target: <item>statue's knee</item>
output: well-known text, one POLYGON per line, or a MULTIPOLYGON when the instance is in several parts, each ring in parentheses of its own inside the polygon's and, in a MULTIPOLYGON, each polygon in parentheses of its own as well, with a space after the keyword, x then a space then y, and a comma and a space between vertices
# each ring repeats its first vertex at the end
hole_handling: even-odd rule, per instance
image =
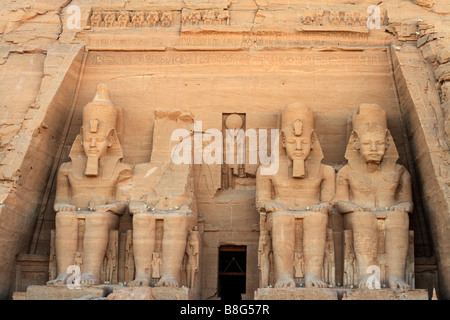
POLYGON ((75 225, 77 222, 78 224, 77 218, 77 214, 73 212, 58 212, 56 215, 55 219, 55 223, 57 227, 67 227, 75 225))
POLYGON ((409 217, 407 213, 394 212, 389 214, 388 215, 385 221, 386 228, 396 228, 405 229, 405 230, 409 229, 409 217))
POLYGON ((304 226, 310 228, 318 227, 324 229, 325 229, 327 224, 328 224, 328 216, 329 215, 318 212, 314 212, 313 214, 308 216, 304 218, 304 226))
POLYGON ((154 223, 155 219, 151 216, 148 214, 134 214, 132 224, 133 222, 133 227, 134 229, 139 228, 147 228, 151 227, 154 223))
POLYGON ((271 222, 272 226, 276 226, 287 225, 285 226, 293 225, 295 221, 295 219, 293 216, 283 215, 276 215, 272 217, 271 222))
POLYGON ((96 212, 90 214, 86 216, 86 225, 89 226, 96 226, 94 227, 102 226, 106 226, 113 222, 114 218, 111 213, 101 212, 96 212))
POLYGON ((177 229, 188 226, 189 217, 180 215, 171 215, 173 216, 169 216, 164 219, 164 224, 165 228, 173 228, 177 229))
POLYGON ((353 223, 357 225, 359 224, 363 224, 367 226, 370 225, 377 225, 377 219, 376 215, 372 212, 368 211, 361 211, 357 212, 354 212, 352 218, 353 223))

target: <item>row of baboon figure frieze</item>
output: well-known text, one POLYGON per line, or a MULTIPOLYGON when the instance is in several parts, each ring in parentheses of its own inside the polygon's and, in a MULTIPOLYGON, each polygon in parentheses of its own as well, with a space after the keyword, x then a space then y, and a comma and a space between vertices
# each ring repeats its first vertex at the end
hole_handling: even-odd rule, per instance
MULTIPOLYGON (((174 16, 179 11, 137 11, 133 12, 125 11, 120 11, 116 12, 112 11, 94 11, 92 14, 90 19, 92 27, 121 28, 154 27, 158 26, 167 27, 171 27, 174 16)), ((182 17, 182 24, 199 25, 230 25, 230 19, 229 10, 183 10, 182 17)))
MULTIPOLYGON (((179 11, 156 10, 150 11, 101 11, 95 10, 90 17, 90 23, 92 27, 121 28, 154 27, 158 26, 167 27, 171 26, 175 16, 179 11)), ((331 26, 335 27, 344 26, 362 26, 367 27, 369 19, 376 19, 380 25, 388 25, 388 19, 386 10, 382 9, 376 17, 366 11, 330 10, 300 10, 297 14, 298 18, 297 20, 301 25, 310 26, 331 26)), ((229 26, 231 17, 230 10, 226 9, 213 9, 203 10, 185 9, 181 11, 181 23, 184 25, 222 25, 229 26)))

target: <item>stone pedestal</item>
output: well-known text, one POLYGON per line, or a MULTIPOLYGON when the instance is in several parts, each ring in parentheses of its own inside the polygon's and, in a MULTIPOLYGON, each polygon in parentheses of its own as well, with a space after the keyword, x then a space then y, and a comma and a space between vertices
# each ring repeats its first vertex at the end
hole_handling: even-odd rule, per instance
POLYGON ((405 290, 377 289, 356 289, 334 288, 260 288, 255 291, 255 300, 429 300, 429 295, 428 290, 424 289, 405 290))
POLYGON ((424 289, 404 290, 378 289, 380 290, 362 289, 350 289, 348 290, 344 290, 345 296, 342 298, 345 300, 429 300, 429 295, 428 290, 424 289))
POLYGON ((188 288, 181 288, 159 287, 126 287, 128 288, 120 287, 116 287, 113 292, 106 298, 109 300, 195 300, 196 297, 193 291, 188 288))
POLYGON ((13 296, 14 300, 93 300, 97 299, 120 300, 196 300, 198 297, 194 290, 187 288, 151 287, 126 287, 115 285, 80 286, 79 289, 75 288, 72 289, 66 286, 33 286, 28 287, 26 292, 16 292, 13 296))
POLYGON ((28 286, 25 299, 28 300, 67 300, 80 299, 85 297, 89 297, 90 299, 101 298, 105 298, 108 294, 112 292, 112 286, 98 285, 100 286, 80 286, 79 289, 75 288, 70 288, 66 286, 43 286, 31 285, 33 286, 28 286))
POLYGON ((332 289, 328 288, 260 288, 255 291, 255 300, 338 300, 338 296, 336 291, 332 289))

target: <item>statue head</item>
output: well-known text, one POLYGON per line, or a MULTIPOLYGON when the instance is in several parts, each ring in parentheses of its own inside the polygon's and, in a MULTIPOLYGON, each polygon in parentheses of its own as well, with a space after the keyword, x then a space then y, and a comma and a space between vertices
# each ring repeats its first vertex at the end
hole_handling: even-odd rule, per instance
POLYGON ((304 163, 309 157, 314 145, 316 137, 314 130, 315 122, 314 114, 312 110, 300 103, 293 103, 282 109, 281 116, 281 141, 283 148, 285 148, 289 160, 293 162, 294 170, 293 176, 302 178, 305 176, 304 167, 304 163))
POLYGON ((88 159, 86 167, 85 175, 90 176, 97 176, 98 172, 98 162, 107 155, 108 149, 112 147, 116 139, 117 139, 115 129, 118 116, 118 109, 111 103, 108 87, 104 84, 98 84, 96 95, 92 102, 86 105, 83 110, 83 125, 81 131, 81 142, 84 152, 88 159))
POLYGON ((385 153, 388 145, 387 140, 387 129, 380 126, 371 122, 364 125, 358 129, 355 133, 354 138, 356 139, 355 144, 355 148, 359 149, 361 156, 365 162, 370 163, 381 163, 385 153))
POLYGON ((367 163, 375 163, 380 164, 382 161, 392 140, 389 130, 387 128, 386 113, 379 105, 373 104, 362 104, 359 109, 358 113, 353 117, 353 130, 351 138, 351 141, 355 150, 359 153, 363 161, 367 163))

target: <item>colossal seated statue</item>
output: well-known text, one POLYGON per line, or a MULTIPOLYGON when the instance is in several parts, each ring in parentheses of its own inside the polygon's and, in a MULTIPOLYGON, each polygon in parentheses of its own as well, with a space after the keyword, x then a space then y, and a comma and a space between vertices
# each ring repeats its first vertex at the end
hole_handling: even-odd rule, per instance
POLYGON ((257 172, 256 183, 256 206, 261 215, 261 230, 259 267, 262 276, 260 286, 264 287, 269 283, 270 257, 267 251, 272 250, 276 288, 295 287, 295 274, 302 274, 300 266, 304 265, 304 279, 307 287, 326 287, 323 277, 323 268, 328 217, 331 207, 330 201, 334 197, 335 185, 335 173, 334 169, 321 163, 323 156, 315 130, 315 119, 313 111, 300 103, 294 103, 283 108, 281 114, 281 143, 287 154, 280 154, 278 171, 272 175, 263 175, 260 167, 257 172), (302 228, 298 228, 297 224, 302 224, 302 228), (304 261, 293 261, 300 258, 304 261))
POLYGON ((70 154, 71 161, 62 164, 58 172, 56 196, 54 206, 56 213, 55 221, 56 225, 55 243, 57 270, 57 279, 48 282, 49 285, 65 284, 71 273, 67 273, 69 266, 82 264, 81 285, 92 285, 100 283, 100 272, 108 245, 109 231, 118 228, 119 218, 126 208, 126 198, 120 188, 131 179, 132 171, 132 166, 121 162, 123 157, 121 146, 116 131, 116 124, 119 112, 110 99, 108 88, 105 84, 100 84, 97 88, 95 99, 84 107, 81 133, 75 139, 70 154), (79 220, 84 220, 84 234, 79 227, 79 220), (82 247, 82 256, 79 252, 82 247))
MULTIPOLYGON (((180 287, 180 278, 187 279, 186 286, 195 287, 198 261, 192 262, 194 252, 190 248, 193 240, 189 236, 194 234, 199 236, 198 231, 194 230, 197 224, 196 203, 194 195, 193 174, 193 163, 175 163, 172 158, 172 151, 179 141, 172 141, 171 136, 178 131, 187 135, 182 137, 186 141, 190 141, 190 135, 193 129, 193 117, 189 114, 176 110, 163 111, 157 110, 153 133, 153 148, 150 162, 136 165, 133 181, 133 194, 130 203, 130 211, 133 216, 133 244, 136 273, 135 280, 130 283, 131 286, 151 286, 152 275, 157 273, 152 272, 152 260, 155 255, 161 257, 161 263, 157 268, 161 268, 160 277, 157 281, 157 286, 180 287), (188 274, 181 278, 182 270, 188 270, 188 274), (188 261, 188 267, 182 264, 188 261), (187 253, 188 258, 184 258, 187 253)), ((188 158, 192 156, 192 148, 188 148, 190 153, 188 158)), ((199 255, 195 254, 195 259, 199 259, 199 255)))
MULTIPOLYGON (((347 147, 345 156, 349 163, 337 172, 336 200, 338 212, 344 216, 344 229, 352 230, 352 234, 348 238, 353 240, 352 244, 347 243, 347 247, 355 251, 357 273, 355 278, 360 279, 354 284, 360 288, 364 288, 368 286, 367 280, 369 276, 367 269, 372 266, 377 266, 382 270, 387 269, 387 285, 391 288, 410 288, 405 279, 405 272, 409 241, 409 220, 408 213, 412 212, 413 207, 411 189, 410 175, 402 165, 396 164, 398 157, 398 153, 390 132, 387 128, 386 113, 379 105, 363 104, 353 119, 353 131, 347 147), (379 225, 385 226, 380 231, 379 225), (380 250, 380 242, 384 249, 380 250)), ((352 275, 353 265, 350 260, 347 264, 352 265, 352 270, 346 270, 347 276, 353 279, 352 275)))

